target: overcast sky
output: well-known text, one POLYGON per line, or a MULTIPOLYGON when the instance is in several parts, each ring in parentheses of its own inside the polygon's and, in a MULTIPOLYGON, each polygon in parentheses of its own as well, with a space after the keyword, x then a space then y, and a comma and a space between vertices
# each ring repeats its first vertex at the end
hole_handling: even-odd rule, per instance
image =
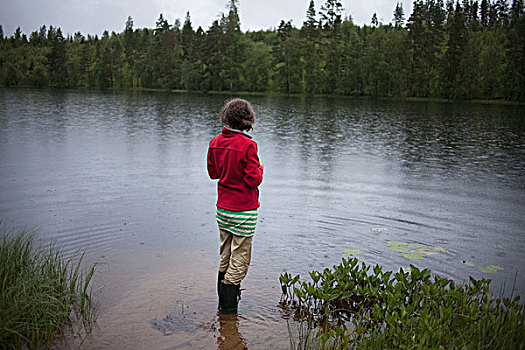
MULTIPOLYGON (((183 22, 187 11, 189 11, 194 29, 201 25, 205 31, 220 14, 226 11, 228 0, 88 0, 0 0, 0 20, 5 36, 11 36, 18 26, 28 35, 43 25, 61 27, 64 34, 73 34, 79 31, 83 34, 102 34, 104 30, 122 32, 128 16, 132 16, 135 28, 153 28, 161 12, 171 25, 178 18, 183 22)), ((297 27, 301 27, 309 4, 309 0, 239 0, 239 11, 242 31, 276 28, 282 19, 289 20, 297 27)), ((412 7, 412 0, 342 0, 345 15, 351 15, 355 23, 360 25, 369 24, 374 11, 381 23, 391 23, 396 2, 402 2, 405 14, 405 19, 409 17, 412 7)), ((314 0, 317 11, 326 0, 314 0)))

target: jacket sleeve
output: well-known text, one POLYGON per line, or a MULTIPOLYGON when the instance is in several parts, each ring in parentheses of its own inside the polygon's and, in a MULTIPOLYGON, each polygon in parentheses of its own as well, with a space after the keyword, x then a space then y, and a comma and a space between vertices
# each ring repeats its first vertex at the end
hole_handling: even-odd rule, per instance
POLYGON ((261 167, 259 159, 257 153, 257 147, 255 143, 251 143, 248 147, 246 153, 246 163, 244 171, 245 174, 244 177, 245 182, 251 187, 254 188, 258 187, 261 183, 263 179, 263 168, 261 167))
POLYGON ((211 154, 211 147, 208 148, 207 159, 207 166, 208 174, 211 179, 218 179, 219 177, 219 175, 217 173, 215 165, 213 161, 213 158, 211 154))

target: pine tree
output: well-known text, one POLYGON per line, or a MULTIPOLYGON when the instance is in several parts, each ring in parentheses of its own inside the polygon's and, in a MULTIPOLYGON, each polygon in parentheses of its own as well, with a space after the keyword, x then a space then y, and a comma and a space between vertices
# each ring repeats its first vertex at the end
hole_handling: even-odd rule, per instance
POLYGON ((275 66, 277 69, 277 73, 276 78, 279 83, 279 91, 289 94, 291 93, 291 73, 290 60, 291 56, 288 50, 288 45, 287 41, 291 34, 292 25, 290 21, 286 22, 282 19, 277 30, 277 35, 279 39, 279 43, 276 49, 274 50, 275 54, 275 66))
POLYGON ((302 47, 302 51, 301 55, 304 60, 304 70, 302 86, 302 90, 308 93, 314 93, 318 84, 319 75, 317 71, 319 70, 319 47, 320 41, 319 30, 320 32, 319 23, 316 17, 315 5, 313 0, 311 0, 306 13, 306 21, 304 22, 300 32, 304 39, 304 43, 302 47))
POLYGON ((497 13, 498 22, 505 27, 508 23, 508 8, 506 0, 497 0, 494 6, 497 13))
POLYGON ((452 98, 460 98, 457 85, 460 72, 459 69, 460 62, 464 47, 465 41, 465 16, 460 4, 457 1, 453 16, 450 20, 449 18, 448 37, 449 37, 445 54, 445 75, 444 75, 446 84, 445 97, 452 98))
POLYGON ((402 3, 396 3, 396 7, 394 11, 394 17, 393 19, 395 28, 399 28, 403 26, 405 20, 403 7, 402 3))
POLYGON ((192 25, 189 11, 188 11, 185 19, 181 34, 181 41, 183 61, 182 71, 181 73, 183 81, 183 87, 188 90, 200 90, 200 79, 198 76, 197 72, 199 68, 195 58, 194 53, 193 42, 195 33, 194 33, 192 25))
POLYGON ((182 30, 181 41, 183 52, 183 57, 186 59, 191 59, 192 46, 192 42, 194 33, 192 25, 189 10, 186 15, 186 16, 182 30))
POLYGON ((479 5, 478 1, 473 1, 471 0, 470 9, 470 15, 469 13, 471 27, 473 30, 477 30, 479 26, 480 22, 479 21, 479 14, 478 16, 479 10, 479 5))
POLYGON ((471 1, 469 0, 463 0, 462 3, 462 8, 464 13, 465 19, 465 24, 468 26, 470 23, 471 17, 470 19, 471 9, 471 1))
POLYGON ((310 0, 309 6, 306 13, 306 20, 303 24, 301 31, 306 38, 310 40, 312 40, 315 38, 318 26, 318 22, 316 18, 316 14, 314 1, 310 0))
POLYGON ((240 35, 241 37, 240 22, 237 4, 239 0, 230 0, 228 7, 229 10, 227 16, 222 15, 221 22, 222 30, 224 34, 221 41, 221 47, 222 51, 221 56, 221 68, 224 81, 224 88, 230 91, 237 90, 240 86, 240 70, 237 63, 243 60, 244 53, 241 44, 240 35))
POLYGON ((525 100, 525 21, 524 4, 523 0, 514 0, 511 7, 508 33, 507 62, 505 76, 505 97, 508 99, 521 101, 525 100))
POLYGON ((340 33, 341 17, 343 9, 340 1, 334 0, 327 0, 320 10, 322 27, 324 30, 324 39, 320 48, 320 54, 325 56, 320 61, 325 64, 324 69, 320 69, 320 82, 319 84, 321 92, 325 94, 333 93, 337 90, 338 82, 341 76, 340 71, 342 61, 341 56, 340 33))
POLYGON ((489 24, 489 16, 490 6, 491 8, 490 0, 483 0, 481 1, 480 10, 480 22, 483 27, 487 27, 489 24))
POLYGON ((131 16, 128 16, 128 18, 125 25, 124 36, 124 48, 126 56, 126 58, 132 62, 134 61, 133 57, 135 49, 135 43, 133 25, 134 25, 133 20, 131 16))
POLYGON ((18 26, 13 35, 10 39, 11 43, 12 43, 13 47, 17 48, 21 46, 22 46, 23 42, 22 33, 20 26, 19 28, 18 26))
POLYGON ((518 24, 519 20, 524 16, 524 0, 513 0, 510 11, 510 26, 514 27, 518 24))
POLYGON ((170 26, 167 20, 166 19, 165 20, 163 15, 162 12, 159 16, 158 20, 156 22, 156 28, 155 30, 156 34, 161 33, 167 33, 167 32, 170 28, 170 26))
POLYGON ((324 28, 333 30, 337 30, 339 26, 342 22, 341 20, 341 16, 343 9, 341 2, 337 0, 327 0, 325 4, 321 6, 320 15, 321 13, 321 19, 320 23, 322 23, 324 28))
POLYGON ((48 57, 50 68, 51 80, 51 84, 59 88, 63 88, 67 86, 67 68, 66 61, 67 63, 66 48, 66 42, 63 36, 61 29, 59 28, 54 31, 54 28, 50 27, 50 32, 53 32, 52 36, 51 51, 48 57))
POLYGON ((409 94, 413 96, 429 97, 430 93, 430 80, 431 54, 434 50, 429 33, 429 26, 430 16, 427 5, 421 0, 414 0, 413 7, 413 11, 408 21, 407 26, 409 33, 408 38, 412 55, 411 68, 409 83, 409 94))
POLYGON ((206 91, 211 90, 216 90, 214 91, 222 90, 222 86, 223 82, 220 75, 221 69, 221 58, 222 54, 219 43, 222 41, 222 29, 218 20, 215 20, 206 33, 205 46, 206 48, 204 64, 205 65, 202 85, 202 89, 206 91))
POLYGON ((97 64, 97 79, 98 87, 102 89, 107 89, 113 87, 113 81, 112 58, 111 49, 106 40, 103 39, 99 44, 100 45, 99 52, 102 51, 101 58, 97 64))
POLYGON ((499 20, 498 19, 498 13, 497 8, 495 4, 491 4, 489 8, 488 18, 489 26, 490 27, 496 26, 496 25, 500 24, 499 20))
POLYGON ((95 51, 91 40, 88 36, 88 40, 84 42, 81 48, 80 53, 81 57, 80 61, 80 65, 79 72, 80 70, 79 83, 78 81, 79 86, 89 88, 94 87, 94 82, 93 65, 96 58, 95 55, 95 51))
POLYGON ((364 93, 375 97, 388 94, 389 77, 388 76, 389 71, 386 59, 386 43, 385 32, 382 30, 373 30, 367 39, 367 45, 363 57, 365 70, 364 83, 364 93))
POLYGON ((373 13, 373 15, 371 19, 371 26, 375 28, 377 28, 379 26, 378 17, 377 19, 377 14, 375 13, 373 13))

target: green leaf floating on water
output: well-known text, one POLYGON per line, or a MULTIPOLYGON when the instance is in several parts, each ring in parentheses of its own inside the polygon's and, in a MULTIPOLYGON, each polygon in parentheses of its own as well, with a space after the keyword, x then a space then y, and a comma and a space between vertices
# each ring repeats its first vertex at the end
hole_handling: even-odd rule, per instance
POLYGON ((407 246, 408 244, 404 242, 396 241, 385 241, 387 245, 392 246, 407 246))
POLYGON ((433 250, 437 252, 444 252, 448 251, 448 248, 440 247, 434 247, 433 250))
POLYGON ((417 243, 412 243, 408 244, 408 248, 409 247, 413 249, 425 249, 429 248, 429 247, 423 244, 417 243))
POLYGON ((363 251, 362 250, 350 248, 343 250, 343 254, 348 255, 352 255, 354 256, 359 254, 363 251))
POLYGON ((403 246, 399 245, 393 245, 389 247, 392 251, 404 253, 407 253, 411 251, 407 248, 403 246))
POLYGON ((487 273, 496 273, 496 272, 504 270, 502 267, 495 265, 494 265, 491 264, 486 267, 478 269, 482 272, 487 273))
POLYGON ((432 248, 420 248, 422 249, 418 249, 414 250, 424 255, 427 255, 436 254, 441 251, 437 250, 436 250, 432 248))
POLYGON ((389 247, 392 251, 403 253, 402 256, 409 259, 422 259, 427 256, 432 254, 436 254, 442 252, 448 251, 448 249, 443 247, 432 247, 419 243, 408 243, 397 241, 389 241, 384 241, 389 247))
POLYGON ((402 256, 409 259, 422 259, 424 258, 424 254, 420 252, 416 251, 410 251, 406 253, 403 253, 402 256))
POLYGON ((372 231, 375 232, 385 232, 388 230, 385 228, 372 228, 372 231))
POLYGON ((493 245, 493 247, 502 249, 503 247, 504 246, 498 245, 493 245))

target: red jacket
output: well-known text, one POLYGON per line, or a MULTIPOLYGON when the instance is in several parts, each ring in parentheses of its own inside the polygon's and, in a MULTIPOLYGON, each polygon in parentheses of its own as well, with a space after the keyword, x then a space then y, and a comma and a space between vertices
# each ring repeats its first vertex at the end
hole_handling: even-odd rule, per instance
POLYGON ((222 132, 214 137, 209 144, 207 159, 207 165, 208 173, 211 179, 219 179, 218 184, 218 194, 217 207, 228 210, 235 211, 242 211, 255 209, 259 207, 259 203, 258 198, 259 194, 258 187, 261 183, 263 178, 263 169, 260 164, 257 152, 257 144, 249 135, 223 127, 222 132))

